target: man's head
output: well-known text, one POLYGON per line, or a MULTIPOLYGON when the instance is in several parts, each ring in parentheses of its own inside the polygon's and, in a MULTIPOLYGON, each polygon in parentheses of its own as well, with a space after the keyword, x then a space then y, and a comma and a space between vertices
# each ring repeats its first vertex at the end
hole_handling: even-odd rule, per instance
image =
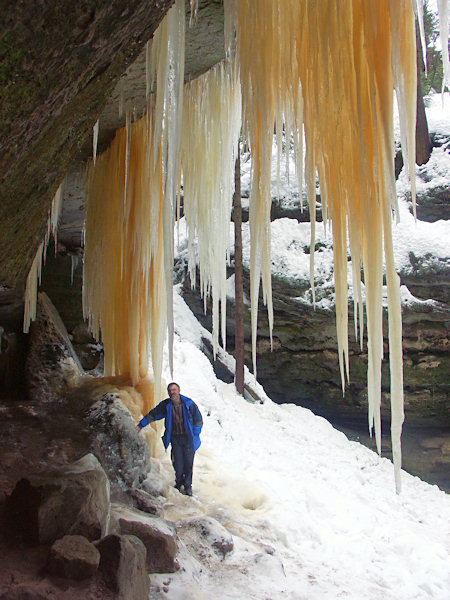
POLYGON ((167 389, 169 397, 173 400, 179 400, 180 396, 180 385, 174 382, 172 382, 168 384, 167 389))

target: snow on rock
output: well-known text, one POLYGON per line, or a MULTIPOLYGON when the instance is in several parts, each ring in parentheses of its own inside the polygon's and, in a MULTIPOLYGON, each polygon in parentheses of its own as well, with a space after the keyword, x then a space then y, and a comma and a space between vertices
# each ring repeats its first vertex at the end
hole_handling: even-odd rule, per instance
MULTIPOLYGON (((417 195, 419 198, 427 195, 433 190, 441 188, 448 188, 450 184, 450 150, 447 144, 442 146, 433 148, 429 161, 424 165, 420 166, 416 166, 416 185, 417 195)), ((399 197, 409 199, 410 195, 410 183, 405 169, 403 168, 399 176, 397 183, 397 193, 399 197)), ((450 137, 450 126, 448 133, 450 137)))
POLYGON ((427 96, 424 99, 429 132, 432 133, 449 136, 450 132, 449 130, 450 110, 450 93, 442 94, 438 93, 427 96))
POLYGON ((217 553, 222 558, 232 551, 234 547, 233 537, 218 521, 209 517, 197 517, 188 520, 181 524, 187 534, 194 534, 194 540, 193 547, 198 550, 199 545, 198 542, 199 538, 204 540, 206 543, 201 550, 202 553, 211 549, 217 553))
MULTIPOLYGON (((271 176, 271 197, 281 199, 284 207, 297 207, 300 212, 300 209, 298 177, 296 172, 294 156, 291 148, 289 153, 283 152, 280 157, 279 172, 277 161, 278 152, 275 135, 272 149, 271 176)), ((251 157, 250 152, 245 152, 241 158, 241 186, 242 204, 243 208, 248 208, 248 200, 250 193, 251 169, 251 157)), ((306 203, 306 188, 303 182, 303 193, 304 203, 306 203)), ((285 142, 283 137, 283 144, 285 142)))
POLYGON ((105 393, 98 401, 94 403, 86 413, 86 421, 91 430, 95 432, 95 450, 113 486, 124 489, 128 486, 134 487, 141 483, 150 469, 150 454, 147 445, 142 437, 136 437, 131 413, 119 399, 115 393, 105 393))
MULTIPOLYGON (((152 575, 151 598, 187 599, 316 600, 343 598, 349 600, 405 600, 420 599, 447 600, 450 587, 450 500, 444 492, 406 473, 402 472, 403 490, 400 496, 395 494, 392 464, 358 443, 349 441, 325 420, 298 406, 273 404, 258 386, 265 404, 251 404, 235 393, 234 384, 226 384, 216 379, 209 361, 189 339, 201 338, 203 329, 197 323, 198 335, 194 335, 194 319, 178 293, 175 297, 176 339, 174 349, 174 380, 180 382, 183 392, 197 402, 204 416, 202 445, 196 455, 193 480, 194 498, 188 498, 171 489, 166 506, 166 517, 180 524, 191 519, 215 519, 233 536, 234 550, 221 558, 210 552, 189 554, 187 546, 182 546, 178 558, 182 569, 174 575, 152 575)), ((174 481, 169 456, 160 449, 161 474, 174 481)), ((256 385, 248 373, 247 382, 256 385)))
MULTIPOLYGON (((396 268, 400 271, 404 269, 411 270, 410 253, 413 252, 416 257, 427 257, 430 262, 444 261, 448 262, 450 255, 450 222, 442 220, 432 223, 416 220, 410 212, 405 201, 399 202, 400 216, 400 222, 393 226, 393 237, 396 268)), ((447 184, 450 188, 450 160, 449 163, 448 180, 447 184)))
MULTIPOLYGON (((424 97, 424 101, 429 133, 448 136, 450 132, 449 130, 450 108, 450 96, 449 92, 444 94, 436 93, 424 97)), ((397 102, 394 100, 394 134, 396 142, 400 142, 400 126, 397 102)))

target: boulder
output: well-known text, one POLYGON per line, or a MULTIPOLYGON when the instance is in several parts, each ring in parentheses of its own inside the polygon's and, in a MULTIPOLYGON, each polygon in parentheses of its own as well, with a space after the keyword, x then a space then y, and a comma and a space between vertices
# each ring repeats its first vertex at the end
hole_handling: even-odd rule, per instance
POLYGON ((43 544, 53 542, 66 535, 83 535, 90 541, 99 539, 105 534, 109 518, 109 484, 106 475, 98 461, 92 454, 88 454, 78 461, 60 468, 55 472, 38 475, 30 475, 20 481, 5 502, 6 521, 11 533, 17 533, 31 541, 43 544))
MULTIPOLYGON (((71 338, 74 349, 80 361, 83 368, 87 371, 91 371, 98 366, 102 357, 103 349, 102 345, 96 342, 90 332, 86 323, 82 322, 77 324, 73 329, 71 333, 71 338)), ((65 309, 63 304, 63 308, 59 310, 62 317, 64 320, 64 314, 60 311, 65 309)))
POLYGON ((232 535, 217 521, 209 517, 199 517, 188 520, 185 525, 190 528, 194 528, 201 537, 223 558, 234 549, 234 543, 232 535))
POLYGON ((88 371, 92 371, 98 367, 102 358, 102 345, 93 343, 83 344, 74 344, 73 345, 82 366, 84 370, 88 371))
POLYGON ((38 294, 36 320, 30 324, 29 347, 25 368, 26 382, 31 399, 47 403, 60 400, 67 386, 84 371, 73 348, 66 329, 56 309, 46 294, 42 292, 38 294))
MULTIPOLYGON (((448 187, 439 185, 432 189, 427 189, 426 194, 418 193, 416 199, 416 211, 417 219, 421 221, 431 222, 435 222, 439 220, 450 220, 450 191, 448 187)), ((413 214, 412 201, 409 205, 410 212, 413 214)))
POLYGON ((162 516, 163 507, 162 502, 154 496, 143 490, 132 488, 127 491, 129 497, 133 505, 136 509, 145 513, 158 516, 162 516))
POLYGON ((99 569, 106 584, 117 596, 117 600, 148 600, 150 581, 146 571, 146 551, 142 542, 135 536, 110 534, 95 544, 100 553, 100 560, 99 569))
POLYGON ((100 554, 97 548, 83 536, 75 535, 70 536, 65 536, 61 539, 56 541, 50 549, 46 570, 50 574, 66 578, 81 580, 85 579, 94 575, 99 565, 100 558, 100 554))
POLYGON ((78 323, 73 329, 71 334, 73 343, 79 344, 83 344, 94 343, 94 339, 89 331, 88 326, 84 323, 78 323))
POLYGON ((107 393, 90 407, 85 416, 86 422, 91 430, 91 448, 100 461, 113 487, 123 490, 130 487, 138 487, 147 477, 151 469, 150 452, 144 437, 137 434, 134 428, 134 421, 130 412, 122 403, 114 393, 107 393))
POLYGON ((119 504, 112 504, 112 514, 119 522, 121 533, 134 535, 142 541, 147 550, 147 558, 146 562, 148 572, 152 573, 165 572, 174 572, 178 567, 175 559, 177 551, 176 531, 174 525, 170 522, 161 518, 144 513, 119 504))

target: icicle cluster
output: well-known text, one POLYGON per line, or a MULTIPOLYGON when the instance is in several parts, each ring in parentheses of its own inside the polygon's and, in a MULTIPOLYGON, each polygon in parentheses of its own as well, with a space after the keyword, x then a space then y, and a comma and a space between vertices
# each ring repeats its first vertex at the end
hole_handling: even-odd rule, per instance
POLYGON ((189 266, 191 282, 195 286, 197 259, 199 264, 201 294, 206 302, 207 295, 212 294, 213 340, 214 355, 217 350, 219 326, 219 306, 221 313, 221 335, 224 348, 226 337, 226 262, 229 257, 229 227, 234 186, 234 165, 241 125, 241 103, 240 84, 229 64, 221 63, 204 75, 185 86, 181 153, 184 199, 184 210, 189 232, 189 266), (197 253, 194 243, 197 239, 197 253))
POLYGON ((262 280, 263 299, 268 308, 269 329, 272 333, 273 321, 270 263, 270 227, 271 193, 270 186, 273 131, 276 127, 280 151, 284 123, 288 132, 294 132, 294 150, 298 158, 297 164, 302 165, 302 105, 300 80, 293 64, 296 42, 298 35, 298 24, 291 20, 302 2, 242 1, 230 0, 225 3, 226 43, 228 50, 232 47, 230 23, 234 22, 237 41, 237 60, 240 70, 243 105, 243 133, 250 145, 252 156, 252 168, 249 218, 251 241, 250 267, 253 367, 256 374, 256 349, 257 315, 260 280, 262 280))
POLYGON ((61 211, 64 191, 63 183, 61 183, 53 197, 51 206, 48 217, 47 226, 44 239, 39 246, 27 277, 24 300, 24 314, 23 329, 24 333, 28 333, 31 322, 36 318, 37 295, 38 287, 41 281, 42 268, 42 264, 45 263, 46 254, 51 235, 53 236, 56 255, 57 239, 57 233, 58 223, 61 211))
MULTIPOLYGON (((164 239, 164 253, 166 286, 168 290, 172 288, 173 252, 173 235, 176 195, 179 171, 180 140, 183 108, 184 65, 185 59, 185 0, 176 0, 175 5, 170 10, 156 32, 153 41, 148 65, 152 81, 156 86, 155 126, 154 145, 161 144, 163 167, 163 185, 164 203, 163 207, 164 239)), ((171 292, 167 297, 167 316, 169 343, 169 358, 170 370, 173 370, 173 301, 171 292)), ((196 0, 191 0, 191 16, 196 9, 196 0)))
POLYGON ((149 103, 147 115, 133 123, 129 111, 126 115, 126 127, 118 131, 109 149, 94 161, 89 168, 86 190, 86 231, 83 300, 83 309, 93 335, 98 339, 102 338, 105 354, 105 376, 118 375, 127 377, 143 392, 145 409, 150 409, 159 399, 161 386, 162 352, 167 323, 169 323, 169 347, 173 333, 172 300, 173 239, 174 211, 178 176, 184 70, 185 7, 183 0, 176 0, 155 34, 151 50, 147 46, 147 95, 156 79, 157 92, 154 106, 149 103), (147 386, 148 360, 151 354, 154 384, 147 386))
POLYGON ((399 489, 400 437, 403 413, 401 324, 398 277, 394 268, 391 233, 391 211, 396 202, 393 160, 393 88, 397 91, 401 119, 403 150, 407 156, 410 172, 414 173, 414 145, 416 90, 416 69, 414 17, 410 0, 389 1, 351 0, 340 4, 332 0, 312 1, 231 0, 225 4, 236 27, 237 60, 240 70, 243 101, 243 124, 252 153, 253 165, 250 204, 252 312, 253 351, 256 337, 256 312, 260 275, 271 321, 269 229, 270 205, 270 154, 274 125, 279 136, 283 126, 288 140, 292 135, 296 146, 297 173, 302 173, 302 124, 306 141, 305 174, 312 226, 314 222, 316 174, 319 179, 324 220, 330 222, 333 233, 337 328, 342 386, 348 373, 347 236, 352 257, 356 318, 361 305, 360 265, 364 268, 369 359, 368 372, 369 418, 370 428, 375 427, 378 449, 381 444, 381 362, 383 354, 382 312, 383 254, 385 258, 388 291, 393 452, 399 489))
POLYGON ((105 376, 117 375, 128 376, 134 385, 146 377, 148 370, 148 358, 151 351, 156 382, 161 374, 161 352, 166 326, 166 290, 164 272, 162 162, 160 144, 156 148, 156 157, 154 153, 153 123, 150 115, 118 131, 108 150, 96 158, 96 165, 92 163, 87 173, 85 258, 83 278, 83 312, 95 337, 103 340, 105 356, 105 376))
MULTIPOLYGON (((393 155, 393 88, 399 105, 402 134, 402 147, 410 174, 414 174, 416 67, 414 18, 411 0, 349 0, 343 3, 332 0, 225 0, 226 57, 233 65, 221 65, 188 86, 182 111, 185 12, 183 0, 177 0, 160 26, 151 46, 147 45, 147 97, 156 86, 154 109, 133 125, 129 113, 109 150, 97 159, 88 176, 84 294, 85 313, 95 334, 104 338, 106 374, 128 375, 133 383, 142 382, 147 372, 147 356, 150 346, 155 377, 154 397, 158 400, 163 340, 168 316, 170 350, 172 345, 172 300, 173 224, 176 193, 182 167, 185 211, 189 229, 191 279, 195 280, 192 238, 197 236, 201 287, 203 295, 213 294, 214 351, 218 342, 220 306, 223 342, 225 338, 225 272, 233 180, 233 164, 240 123, 252 153, 251 195, 250 199, 252 342, 255 371, 257 316, 260 281, 272 328, 270 240, 270 183, 272 140, 275 128, 280 154, 283 135, 293 146, 299 184, 305 178, 311 217, 311 249, 315 234, 316 178, 320 184, 323 221, 332 227, 335 265, 336 311, 340 369, 343 388, 348 374, 348 325, 347 242, 352 256, 356 334, 362 338, 363 319, 360 268, 364 268, 369 359, 368 374, 370 428, 375 427, 377 443, 380 449, 381 362, 383 354, 382 307, 383 259, 385 263, 388 293, 393 452, 398 490, 400 463, 400 437, 403 415, 401 320, 398 277, 394 268, 391 233, 392 212, 396 207, 393 155)), ((442 28, 446 18, 445 0, 440 2, 442 28)), ((311 283, 314 288, 314 255, 311 251, 311 283)), ((414 0, 416 12, 420 17, 423 1, 414 0)))

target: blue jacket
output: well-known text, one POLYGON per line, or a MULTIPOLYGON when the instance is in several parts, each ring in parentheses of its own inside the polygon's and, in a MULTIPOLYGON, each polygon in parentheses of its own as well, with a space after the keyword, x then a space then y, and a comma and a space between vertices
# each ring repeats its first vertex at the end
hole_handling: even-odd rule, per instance
MULTIPOLYGON (((203 425, 202 416, 197 406, 193 400, 180 394, 181 401, 184 420, 184 425, 186 433, 191 442, 195 452, 199 447, 201 443, 200 438, 200 433, 203 425)), ((158 420, 165 419, 165 431, 162 437, 162 440, 166 450, 171 440, 172 424, 172 402, 170 398, 166 398, 142 418, 138 425, 140 429, 152 422, 158 420)))

